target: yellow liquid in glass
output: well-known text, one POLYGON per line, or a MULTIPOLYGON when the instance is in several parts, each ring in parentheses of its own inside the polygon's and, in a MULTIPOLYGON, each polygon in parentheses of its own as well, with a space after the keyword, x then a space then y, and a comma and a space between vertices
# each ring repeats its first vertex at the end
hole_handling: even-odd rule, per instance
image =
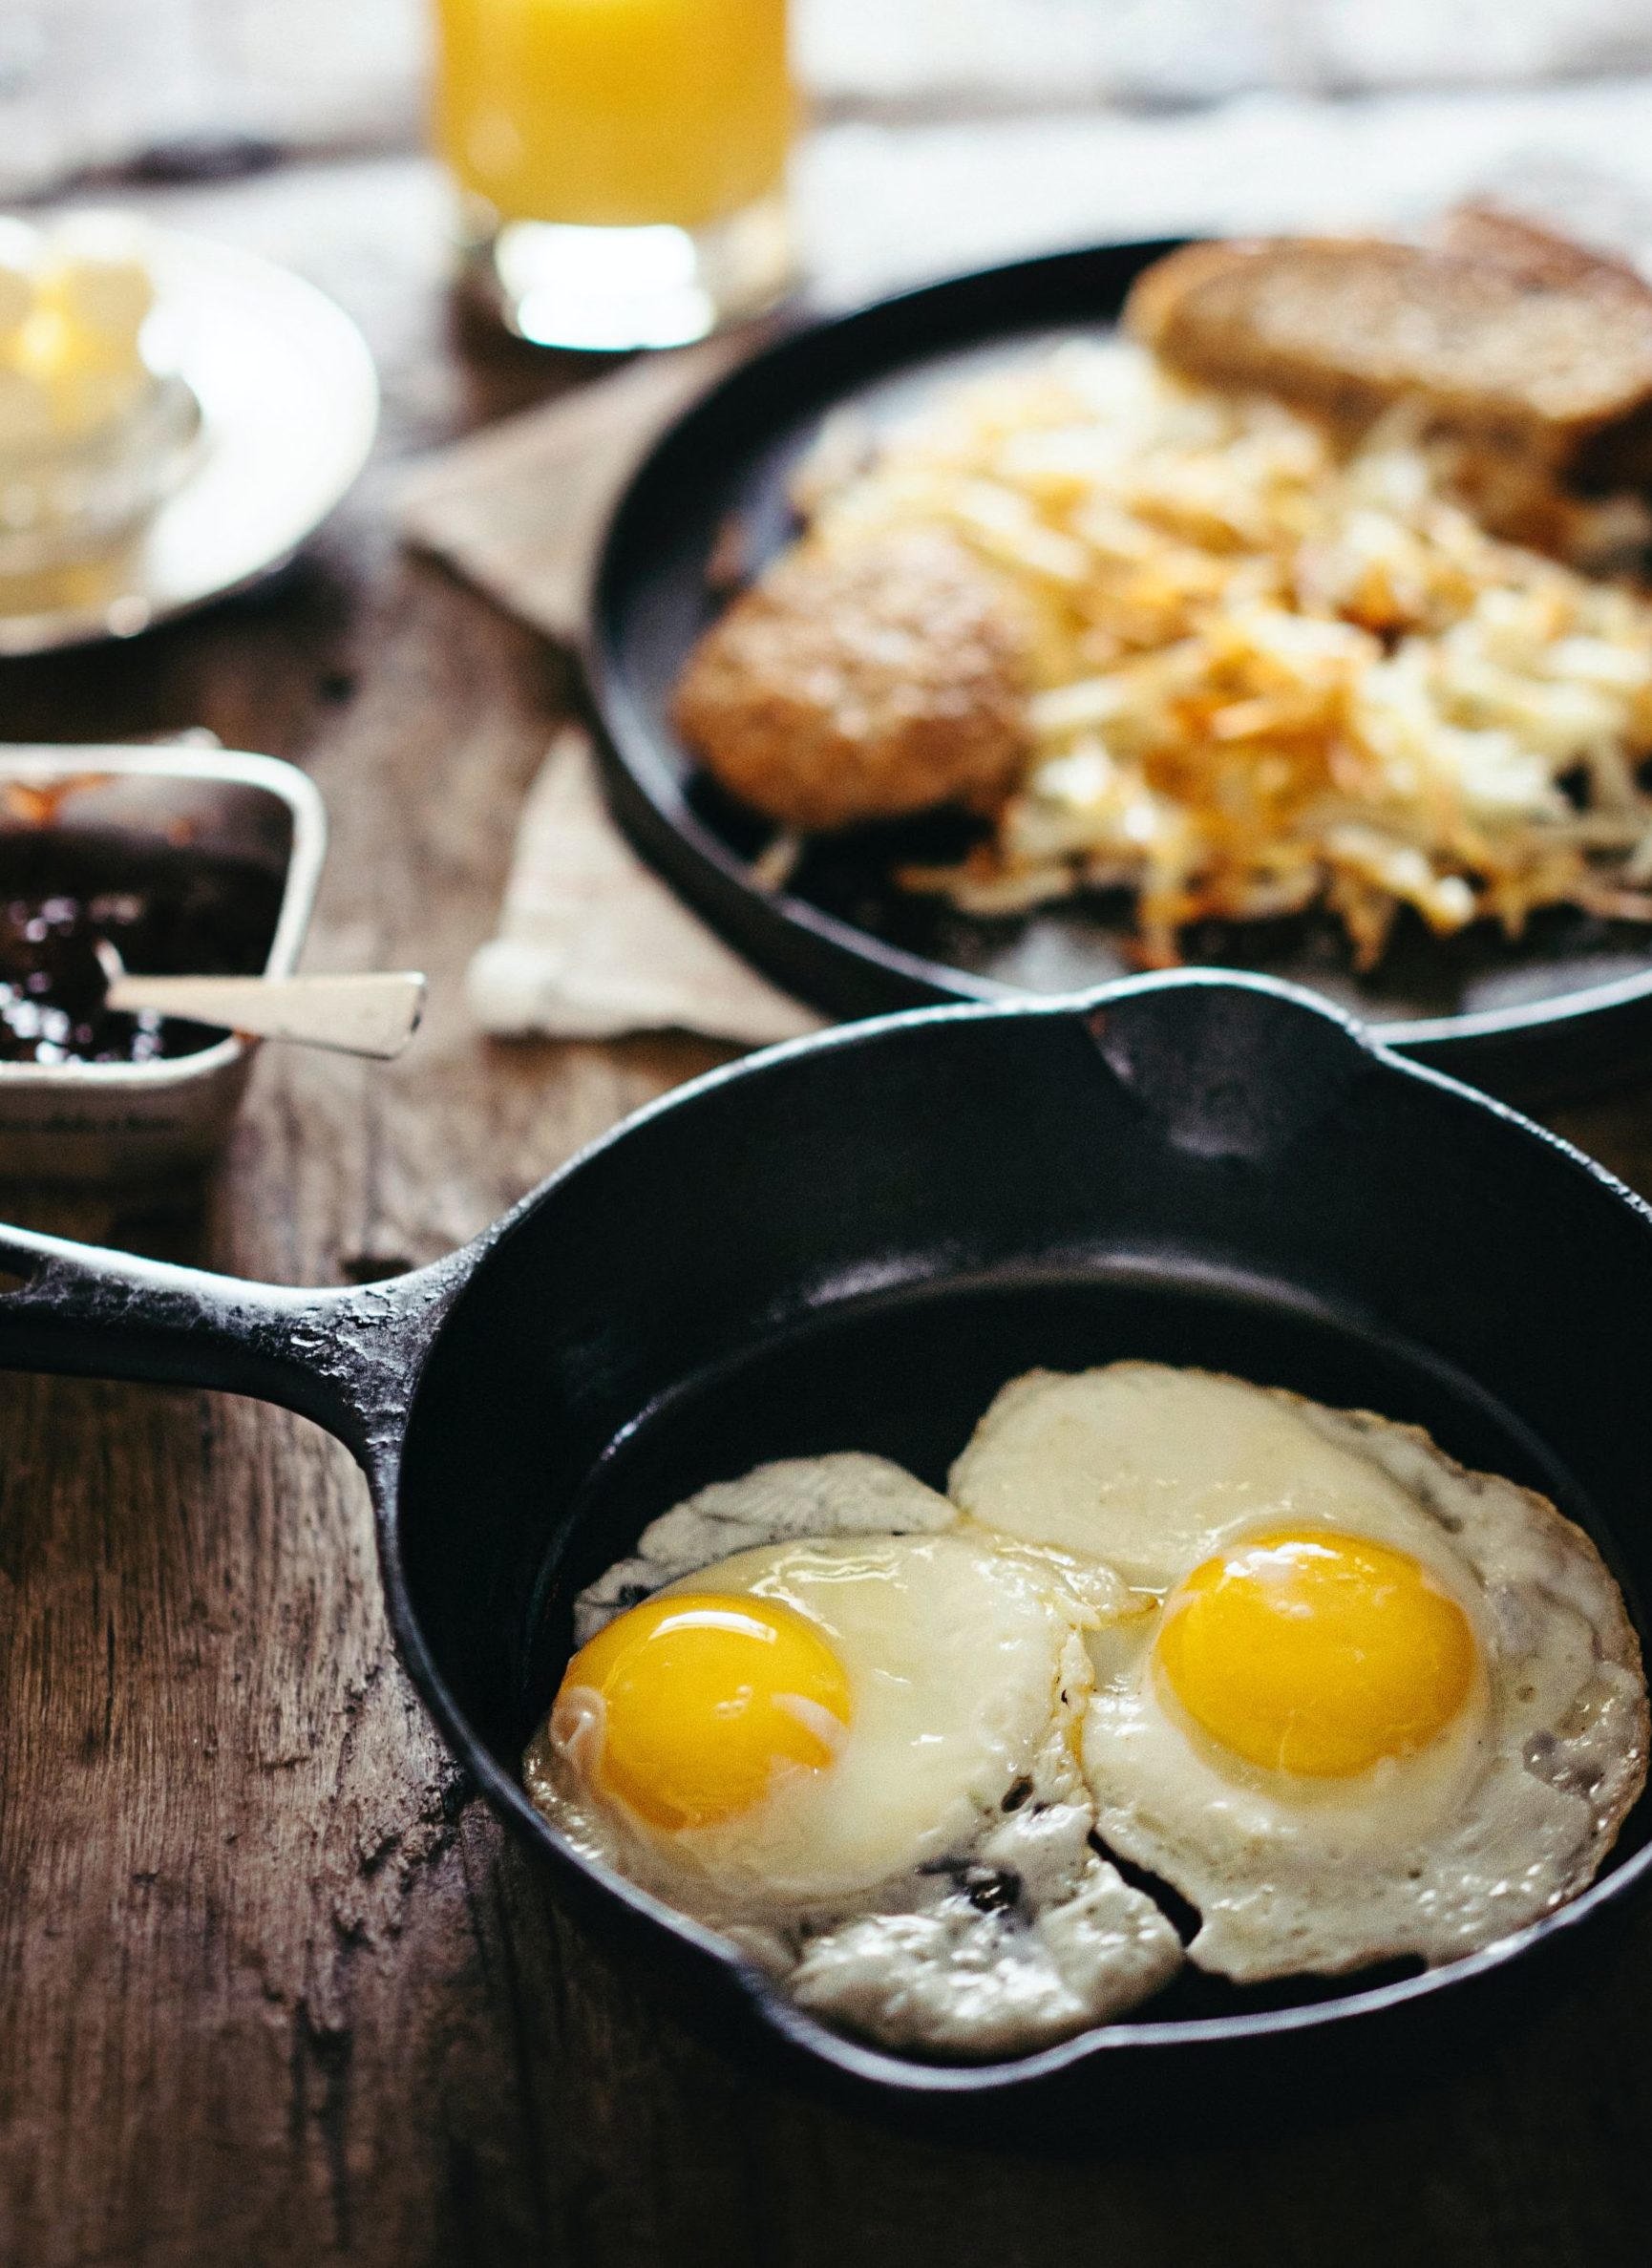
POLYGON ((435 117, 440 152, 461 186, 484 198, 503 219, 595 226, 676 225, 691 229, 737 211, 778 186, 793 129, 794 98, 786 62, 786 0, 437 0, 439 34, 435 117))

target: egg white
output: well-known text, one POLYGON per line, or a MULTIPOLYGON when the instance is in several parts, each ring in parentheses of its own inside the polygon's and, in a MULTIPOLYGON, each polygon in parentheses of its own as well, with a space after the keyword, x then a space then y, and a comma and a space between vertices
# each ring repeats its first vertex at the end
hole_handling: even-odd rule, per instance
POLYGON ((1104 1842, 1172 1884, 1202 1916, 1190 1959, 1241 1982, 1301 1972, 1340 1973, 1392 1955, 1442 1961, 1495 1940, 1564 1901, 1592 1878, 1646 1776, 1647 1708, 1638 1643, 1616 1587, 1590 1540, 1542 1498, 1505 1480, 1463 1471, 1418 1430, 1205 1373, 1126 1363, 1071 1376, 1034 1372, 1003 1389, 952 1473, 951 1493, 979 1521, 1111 1561, 1138 1588, 1142 1612, 1116 1621, 1091 1643, 1097 1674, 1081 1751, 1104 1842), (1246 1535, 1282 1526, 1343 1530, 1410 1553, 1465 1609, 1480 1663, 1467 1706, 1435 1744, 1345 1780, 1257 1770, 1214 1741, 1187 1717, 1153 1665, 1163 1598, 1202 1560, 1246 1535))
POLYGON ((616 1615, 673 1580, 761 1544, 837 1535, 889 1535, 942 1532, 958 1521, 954 1505, 894 1462, 869 1453, 850 1452, 765 1463, 736 1481, 710 1484, 648 1524, 633 1555, 611 1568, 579 1595, 574 1615, 575 1646, 582 1646, 616 1615))
POLYGON ((993 1530, 1103 1560, 1137 1589, 1162 1595, 1235 1534, 1300 1523, 1339 1528, 1409 1550, 1430 1528, 1417 1502, 1380 1464, 1306 1423, 1295 1399, 1219 1375, 1140 1362, 1124 1362, 1074 1374, 1034 1370, 1009 1383, 997 1395, 949 1474, 949 1495, 967 1514, 993 1530))

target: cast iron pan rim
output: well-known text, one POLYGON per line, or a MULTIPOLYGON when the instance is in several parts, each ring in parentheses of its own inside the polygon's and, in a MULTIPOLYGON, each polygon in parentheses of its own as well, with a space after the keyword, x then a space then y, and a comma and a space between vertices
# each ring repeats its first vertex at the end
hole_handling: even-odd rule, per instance
MULTIPOLYGON (((673 457, 692 451, 701 429, 724 417, 730 401, 784 388, 794 366, 807 374, 820 342, 872 332, 895 316, 950 304, 996 285, 1007 290, 1029 276, 1080 270, 1100 255, 1165 255, 1191 240, 1173 238, 1105 240, 969 270, 900 290, 846 311, 795 321, 692 399, 660 433, 629 476, 610 514, 590 579, 582 658, 598 724, 597 746, 608 796, 624 830, 653 865, 716 922, 732 916, 746 943, 801 932, 834 957, 878 970, 935 1003, 1061 998, 1030 994, 905 950, 804 901, 755 887, 747 866, 690 809, 626 680, 615 626, 625 606, 621 556, 648 491, 673 457)), ((1652 965, 1643 970, 1543 1000, 1446 1016, 1374 1022, 1369 1026, 1388 1048, 1428 1049, 1547 1030, 1652 998, 1652 965)))
MULTIPOLYGON (((1393 2010, 1485 1978, 1557 1938, 1639 1885, 1652 1868, 1652 1842, 1559 1909, 1487 1948, 1411 1978, 1297 2007, 1171 2023, 1118 2022, 1101 2024, 1021 2058, 963 2066, 920 2061, 860 2044, 819 2024, 725 1939, 599 1862, 580 1853, 533 1807, 521 1786, 480 1742, 433 1659, 410 1594, 400 1544, 399 1473, 392 1467, 373 1476, 380 1516, 382 1576, 391 1620, 406 1667, 456 1756, 505 1824, 556 1867, 712 1962, 757 2021, 805 2056, 890 2093, 956 2098, 1008 2092, 1097 2057, 1139 2049, 1162 2057, 1175 2050, 1305 2034, 1393 2010)), ((1425 1064, 1395 1054, 1342 1009, 1304 987, 1251 972, 1194 968, 1127 978, 1072 995, 1039 996, 909 1009, 787 1041, 718 1068, 659 1097, 581 1150, 469 1246, 458 1297, 496 1252, 540 1205, 632 1131, 799 1057, 880 1046, 928 1025, 1045 1018, 1087 1019, 1119 1002, 1159 991, 1238 989, 1281 1000, 1338 1027, 1376 1070, 1429 1085, 1538 1142, 1561 1162, 1620 1200, 1652 1232, 1652 1206, 1584 1152, 1498 1100, 1425 1064)), ((410 1410, 412 1418, 440 1328, 421 1362, 410 1410)))
POLYGON ((686 804, 608 651, 595 612, 585 666, 599 723, 598 752, 608 798, 623 829, 673 888, 685 880, 680 870, 686 849, 704 870, 686 879, 702 907, 715 917, 731 895, 739 901, 741 913, 769 931, 803 931, 826 947, 898 978, 933 1005, 994 1004, 1062 997, 1023 993, 995 980, 947 968, 887 942, 803 900, 756 888, 744 862, 686 804))

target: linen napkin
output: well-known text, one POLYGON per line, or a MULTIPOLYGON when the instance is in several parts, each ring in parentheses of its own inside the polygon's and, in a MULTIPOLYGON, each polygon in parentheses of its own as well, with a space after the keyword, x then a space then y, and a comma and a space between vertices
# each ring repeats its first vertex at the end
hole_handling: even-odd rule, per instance
POLYGON ((467 989, 472 1015, 482 1029, 498 1036, 604 1037, 634 1030, 677 1028, 747 1046, 763 1045, 820 1028, 820 1018, 767 983, 716 938, 638 858, 607 813, 587 735, 573 727, 559 734, 524 805, 498 933, 472 960, 467 989))
POLYGON ((403 481, 396 506, 401 532, 414 543, 445 557, 509 609, 558 639, 577 642, 583 634, 587 581, 609 506, 647 445, 683 405, 752 347, 758 334, 749 329, 696 346, 637 360, 563 396, 490 427, 413 468, 403 481))
MULTIPOLYGON (((479 1028, 498 1036, 604 1037, 635 1030, 676 1028, 745 1045, 762 1045, 819 1028, 821 1018, 773 986, 720 942, 632 852, 606 810, 587 735, 573 727, 558 734, 524 805, 497 935, 474 956, 466 990, 479 1028)), ((406 538, 447 558, 504 604, 554 637, 576 644, 583 635, 588 577, 610 501, 649 441, 679 408, 753 343, 749 333, 634 363, 563 398, 482 432, 411 473, 399 496, 399 519, 406 538)))

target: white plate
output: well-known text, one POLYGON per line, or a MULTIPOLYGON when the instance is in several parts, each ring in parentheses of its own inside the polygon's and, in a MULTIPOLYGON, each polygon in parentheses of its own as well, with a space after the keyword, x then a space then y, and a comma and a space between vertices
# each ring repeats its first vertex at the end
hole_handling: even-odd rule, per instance
POLYGON ((163 318, 169 353, 198 396, 204 421, 197 454, 185 478, 131 541, 107 558, 26 578, 0 578, 0 655, 21 655, 112 638, 126 638, 245 586, 287 561, 349 489, 368 456, 377 423, 378 387, 371 357, 359 330, 334 303, 297 276, 262 259, 181 233, 158 228, 153 254, 158 318, 163 318))

